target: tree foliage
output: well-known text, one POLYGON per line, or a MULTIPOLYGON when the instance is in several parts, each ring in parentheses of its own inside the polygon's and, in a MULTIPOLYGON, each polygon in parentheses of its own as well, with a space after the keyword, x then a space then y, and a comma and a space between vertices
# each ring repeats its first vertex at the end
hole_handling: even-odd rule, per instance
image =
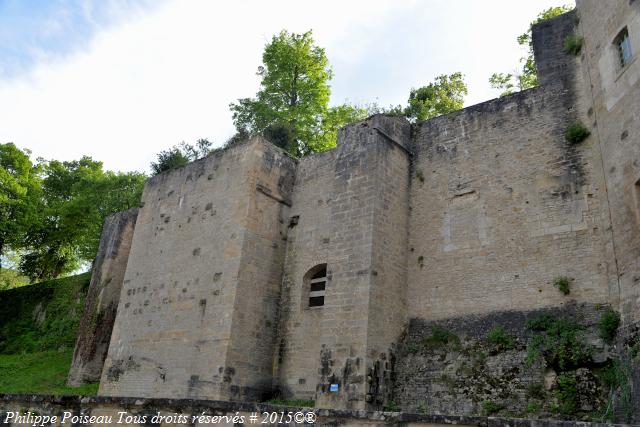
POLYGON ((151 163, 151 168, 153 175, 157 175, 163 172, 185 166, 190 162, 207 156, 212 150, 211 148, 212 144, 208 139, 198 139, 195 145, 188 144, 184 142, 178 145, 172 147, 157 154, 157 161, 151 163))
MULTIPOLYGON (((37 223, 41 199, 41 180, 39 174, 39 167, 31 162, 28 151, 21 151, 12 143, 0 144, 0 256, 5 256, 8 249, 18 250, 24 248, 27 244, 25 238, 27 231, 37 223)), ((0 257, 0 267, 2 266, 0 257)))
POLYGON ((432 82, 425 86, 411 89, 406 106, 398 105, 385 107, 374 103, 367 106, 368 114, 380 114, 405 117, 410 121, 414 122, 428 119, 453 112, 463 108, 464 104, 464 99, 468 92, 467 86, 464 80, 464 76, 461 72, 457 72, 450 74, 445 74, 437 76, 432 82))
POLYGON ((534 56, 532 38, 532 28, 539 23, 556 17, 571 10, 572 6, 564 5, 565 6, 551 7, 542 11, 533 22, 531 22, 528 31, 517 37, 517 42, 525 51, 525 55, 520 60, 520 69, 514 73, 494 73, 489 80, 491 87, 502 91, 500 96, 504 96, 518 91, 529 89, 538 85, 537 72, 534 56))
POLYGON ((77 269, 81 262, 91 262, 96 255, 104 219, 109 215, 138 205, 145 177, 139 173, 118 173, 103 171, 101 162, 95 161, 88 157, 84 157, 77 161, 43 161, 38 166, 39 188, 38 212, 31 217, 28 226, 22 231, 20 245, 11 245, 12 250, 21 247, 23 251, 20 262, 20 270, 33 281, 59 277, 77 269))
POLYGON ((297 157, 334 148, 336 144, 338 130, 345 125, 362 120, 373 114, 382 114, 404 116, 413 121, 426 119, 462 108, 467 89, 461 73, 439 76, 429 85, 411 90, 407 106, 380 107, 376 103, 365 106, 346 104, 329 107, 330 90, 329 83, 333 75, 324 50, 315 45, 311 31, 301 34, 282 31, 265 46, 261 64, 256 74, 261 78, 260 88, 255 97, 240 99, 230 106, 238 133, 227 142, 227 146, 244 139, 250 135, 261 134, 273 143, 297 157))
POLYGON ((404 115, 411 120, 416 121, 426 120, 440 115, 447 114, 462 108, 464 104, 464 98, 468 91, 462 73, 457 72, 449 75, 440 75, 431 83, 426 86, 411 90, 408 101, 408 105, 404 111, 404 115))
POLYGON ((336 142, 323 137, 328 133, 323 132, 323 119, 327 113, 330 94, 329 82, 333 75, 324 50, 315 45, 311 31, 301 34, 290 33, 283 30, 270 41, 265 47, 262 59, 263 64, 258 69, 257 74, 261 79, 260 88, 255 98, 244 98, 230 105, 237 130, 246 129, 250 134, 273 133, 277 131, 281 136, 287 136, 288 140, 278 143, 294 155, 299 156, 328 149, 336 142))

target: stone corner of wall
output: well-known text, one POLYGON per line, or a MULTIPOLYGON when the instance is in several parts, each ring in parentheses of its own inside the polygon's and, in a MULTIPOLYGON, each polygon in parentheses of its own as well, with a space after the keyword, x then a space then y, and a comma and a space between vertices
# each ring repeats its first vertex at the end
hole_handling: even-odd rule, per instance
POLYGON ((576 20, 576 9, 555 17, 541 22, 532 27, 532 42, 539 83, 542 85, 551 84, 562 80, 572 74, 571 70, 575 68, 576 56, 565 52, 564 45, 566 37, 575 32, 576 20))

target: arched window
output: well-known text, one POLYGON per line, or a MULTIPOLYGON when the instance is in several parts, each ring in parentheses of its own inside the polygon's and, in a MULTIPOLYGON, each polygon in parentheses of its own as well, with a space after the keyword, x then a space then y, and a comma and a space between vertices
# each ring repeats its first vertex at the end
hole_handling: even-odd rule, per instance
POLYGON ((308 289, 308 307, 319 307, 324 305, 327 277, 327 264, 320 264, 310 269, 305 275, 304 280, 305 289, 308 289))

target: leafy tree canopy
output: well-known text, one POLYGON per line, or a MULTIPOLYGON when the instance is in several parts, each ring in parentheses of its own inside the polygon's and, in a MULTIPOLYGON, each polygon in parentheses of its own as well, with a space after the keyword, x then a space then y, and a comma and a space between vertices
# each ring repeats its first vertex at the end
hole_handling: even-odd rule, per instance
POLYGON ((416 89, 412 89, 409 96, 408 105, 404 111, 404 115, 411 120, 418 121, 425 120, 461 109, 464 105, 464 97, 468 92, 462 73, 457 72, 449 75, 439 75, 431 84, 416 89))
POLYGON ((438 76, 433 83, 411 91, 407 107, 398 106, 386 108, 373 104, 366 106, 345 104, 329 107, 330 90, 329 83, 333 75, 324 50, 315 45, 311 31, 301 34, 280 31, 265 47, 262 59, 263 64, 258 69, 257 75, 261 78, 260 88, 255 98, 244 98, 230 105, 235 126, 238 132, 226 145, 235 143, 250 135, 261 134, 269 140, 295 156, 301 156, 330 149, 336 146, 338 130, 345 125, 362 120, 371 115, 378 113, 405 116, 413 121, 426 119, 462 108, 467 89, 461 73, 438 76))
POLYGON ((212 144, 208 139, 198 139, 195 145, 188 144, 184 142, 178 145, 172 147, 157 154, 157 161, 151 164, 151 168, 153 175, 157 175, 163 172, 185 166, 190 162, 205 157, 212 152, 211 148, 212 144))
POLYGON ((336 143, 325 138, 332 131, 324 132, 323 127, 323 120, 328 111, 330 92, 329 81, 333 77, 324 49, 315 45, 311 31, 301 34, 290 33, 283 30, 270 41, 265 47, 262 59, 263 63, 258 69, 257 74, 261 79, 260 88, 255 98, 244 98, 230 105, 237 130, 247 130, 250 134, 271 133, 277 132, 281 136, 287 135, 287 141, 278 143, 294 155, 299 156, 328 149, 336 143))
POLYGON ((25 238, 26 233, 38 220, 38 213, 40 209, 41 193, 41 180, 39 174, 40 170, 38 166, 33 165, 29 157, 30 152, 20 150, 12 143, 0 144, 0 257, 5 256, 8 249, 23 249, 27 244, 25 238))
POLYGON ((553 18, 572 10, 572 6, 564 5, 565 6, 551 7, 541 12, 537 17, 530 25, 528 30, 517 38, 518 44, 525 49, 527 55, 520 59, 521 69, 515 73, 494 73, 489 80, 491 87, 502 91, 501 96, 509 95, 515 91, 528 89, 538 85, 537 72, 534 56, 532 38, 532 27, 539 23, 553 18))
POLYGON ((40 210, 37 218, 25 234, 26 250, 20 262, 20 270, 32 280, 55 278, 73 271, 83 262, 93 261, 97 252, 103 222, 108 215, 137 206, 139 202, 145 178, 142 173, 116 173, 103 170, 103 164, 86 156, 76 161, 55 161, 43 162, 39 165, 42 172, 40 210))
POLYGON ((456 111, 464 107, 464 99, 468 92, 467 86, 464 80, 464 75, 458 71, 449 75, 445 74, 437 76, 432 82, 425 86, 418 88, 412 88, 409 95, 408 101, 406 107, 401 105, 385 107, 374 103, 367 106, 367 110, 369 114, 381 114, 405 117, 412 122, 427 120, 434 117, 456 111))

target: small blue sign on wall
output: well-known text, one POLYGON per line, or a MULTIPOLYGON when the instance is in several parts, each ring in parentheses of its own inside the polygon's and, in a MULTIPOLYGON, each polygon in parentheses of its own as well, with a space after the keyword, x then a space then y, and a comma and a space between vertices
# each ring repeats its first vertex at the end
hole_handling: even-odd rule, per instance
POLYGON ((338 392, 339 390, 339 384, 330 384, 330 392, 338 392))

